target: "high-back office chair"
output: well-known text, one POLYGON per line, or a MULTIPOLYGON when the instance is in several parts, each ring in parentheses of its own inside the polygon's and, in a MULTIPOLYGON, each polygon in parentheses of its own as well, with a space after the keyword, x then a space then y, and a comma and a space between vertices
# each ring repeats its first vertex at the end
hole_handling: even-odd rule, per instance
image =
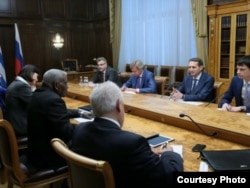
POLYGON ((131 72, 130 65, 131 64, 125 64, 125 72, 131 72))
POLYGON ((150 71, 155 75, 157 75, 157 70, 158 66, 156 65, 145 65, 146 69, 150 71))
POLYGON ((177 87, 182 83, 184 78, 187 74, 188 67, 186 66, 175 66, 174 75, 174 79, 175 77, 174 82, 174 86, 177 87))
POLYGON ((68 169, 67 165, 56 170, 48 168, 45 168, 28 175, 26 174, 27 170, 25 166, 20 162, 19 155, 18 147, 16 137, 12 126, 7 120, 1 119, 0 122, 0 153, 1 159, 5 169, 7 169, 8 175, 8 188, 13 188, 15 184, 21 188, 30 188, 43 186, 58 182, 64 179, 68 178, 68 169))
POLYGON ((130 72, 120 72, 119 75, 120 79, 123 85, 126 81, 127 81, 132 73, 130 72))
POLYGON ((160 68, 160 76, 170 77, 169 78, 171 79, 172 72, 173 68, 173 66, 169 66, 161 65, 160 68))
POLYGON ((51 144, 55 151, 67 161, 69 168, 70 180, 71 188, 91 188, 95 187, 102 188, 115 188, 115 183, 112 169, 108 162, 99 160, 92 159, 78 154, 70 150, 65 143, 61 140, 57 138, 55 138, 51 140, 51 144))
POLYGON ((173 66, 169 66, 161 65, 160 68, 160 76, 163 76, 168 77, 168 80, 165 85, 164 90, 164 94, 166 95, 170 95, 171 91, 171 88, 169 88, 171 83, 172 78, 172 74, 173 66))
POLYGON ((221 97, 222 97, 220 93, 220 89, 223 84, 223 82, 219 82, 217 80, 214 84, 214 88, 213 92, 215 101, 212 102, 219 104, 217 103, 219 102, 221 97))
POLYGON ((164 95, 165 95, 165 89, 166 83, 168 83, 169 78, 164 76, 155 76, 156 87, 157 93, 157 94, 164 95))

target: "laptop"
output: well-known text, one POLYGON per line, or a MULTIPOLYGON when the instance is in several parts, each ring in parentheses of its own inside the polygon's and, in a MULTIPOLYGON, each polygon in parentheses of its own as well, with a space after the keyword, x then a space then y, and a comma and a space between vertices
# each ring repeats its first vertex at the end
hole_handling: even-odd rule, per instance
POLYGON ((242 149, 238 150, 205 150, 201 151, 201 159, 207 162, 210 167, 215 171, 249 171, 250 173, 250 149, 242 149))

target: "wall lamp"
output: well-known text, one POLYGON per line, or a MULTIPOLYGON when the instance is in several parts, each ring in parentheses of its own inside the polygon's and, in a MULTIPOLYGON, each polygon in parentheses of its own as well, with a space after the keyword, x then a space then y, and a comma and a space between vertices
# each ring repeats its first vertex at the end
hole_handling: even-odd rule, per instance
POLYGON ((56 33, 56 34, 52 41, 55 48, 59 49, 63 47, 64 43, 64 39, 61 37, 59 33, 56 33))

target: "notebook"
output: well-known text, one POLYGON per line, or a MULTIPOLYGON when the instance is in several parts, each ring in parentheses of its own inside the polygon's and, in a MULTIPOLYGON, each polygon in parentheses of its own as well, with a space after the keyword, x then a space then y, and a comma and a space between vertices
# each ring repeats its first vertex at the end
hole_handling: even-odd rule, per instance
POLYGON ((201 151, 201 159, 207 162, 210 167, 215 171, 249 171, 250 173, 250 149, 243 149, 239 150, 205 150, 201 151))

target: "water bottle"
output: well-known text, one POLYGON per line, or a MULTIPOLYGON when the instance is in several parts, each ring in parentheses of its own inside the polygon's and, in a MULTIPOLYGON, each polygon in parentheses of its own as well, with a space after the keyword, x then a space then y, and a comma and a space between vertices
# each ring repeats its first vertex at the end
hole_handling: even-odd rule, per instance
POLYGON ((82 76, 80 76, 79 84, 81 87, 84 86, 84 81, 82 76))
POLYGON ((88 81, 89 83, 88 77, 85 76, 83 80, 83 82, 85 87, 88 86, 88 81))

